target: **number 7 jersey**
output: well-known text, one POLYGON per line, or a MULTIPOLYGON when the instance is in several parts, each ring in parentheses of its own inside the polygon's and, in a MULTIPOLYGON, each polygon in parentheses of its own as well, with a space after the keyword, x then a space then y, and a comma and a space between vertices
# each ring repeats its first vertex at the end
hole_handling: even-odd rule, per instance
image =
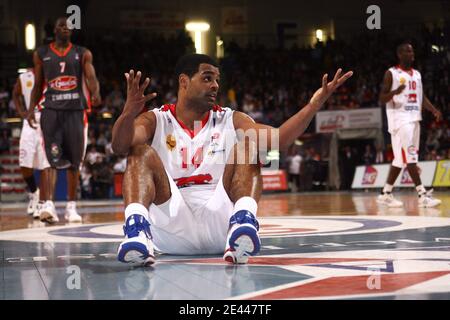
POLYGON ((156 116, 156 128, 151 146, 155 149, 162 161, 167 173, 176 183, 179 188, 184 188, 201 185, 203 190, 208 189, 214 190, 223 174, 228 155, 237 141, 233 120, 233 110, 229 108, 222 108, 218 106, 214 106, 203 119, 194 124, 194 131, 187 128, 176 116, 176 105, 169 104, 151 110, 156 116))

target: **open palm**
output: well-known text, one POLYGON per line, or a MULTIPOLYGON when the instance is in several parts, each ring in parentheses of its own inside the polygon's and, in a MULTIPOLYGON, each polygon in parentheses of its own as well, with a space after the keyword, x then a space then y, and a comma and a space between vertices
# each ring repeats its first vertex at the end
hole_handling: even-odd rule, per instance
POLYGON ((332 81, 328 83, 328 74, 325 74, 322 79, 322 87, 317 90, 314 94, 310 101, 310 103, 319 108, 324 104, 334 91, 353 75, 353 71, 350 71, 341 76, 342 72, 342 68, 339 68, 336 73, 332 81))

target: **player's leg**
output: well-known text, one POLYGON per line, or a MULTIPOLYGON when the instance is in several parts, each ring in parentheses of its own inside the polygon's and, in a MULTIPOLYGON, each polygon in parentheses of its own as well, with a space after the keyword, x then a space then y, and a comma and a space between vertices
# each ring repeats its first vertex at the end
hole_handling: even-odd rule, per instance
POLYGON ((65 112, 64 117, 63 141, 62 150, 62 158, 68 160, 70 163, 70 167, 68 167, 66 172, 67 182, 67 204, 65 210, 65 219, 70 222, 82 222, 82 217, 78 214, 76 206, 77 194, 79 183, 79 170, 84 154, 86 144, 85 141, 85 114, 83 110, 76 110, 65 112))
POLYGON ((151 240, 152 236, 150 232, 149 214, 148 209, 152 203, 158 205, 165 203, 171 198, 171 191, 169 181, 162 162, 160 158, 154 149, 147 145, 139 145, 131 148, 127 158, 127 166, 123 180, 123 194, 125 205, 125 220, 124 231, 126 238, 120 245, 118 251, 118 259, 122 262, 126 262, 137 263, 147 265, 154 263, 153 245, 151 240))
POLYGON ((62 151, 61 147, 62 143, 62 129, 64 125, 61 121, 58 110, 44 109, 41 112, 41 116, 40 121, 42 136, 44 142, 45 154, 50 167, 45 168, 41 173, 41 185, 45 184, 46 190, 41 197, 41 201, 43 201, 40 211, 40 220, 44 222, 54 223, 59 221, 54 203, 54 197, 57 175, 56 168, 60 162, 62 151))
POLYGON ((36 138, 34 148, 35 152, 35 156, 33 162, 33 167, 39 171, 39 177, 40 175, 39 184, 39 200, 34 213, 33 214, 33 218, 40 219, 40 211, 48 196, 47 195, 47 184, 44 180, 43 175, 43 170, 51 167, 47 159, 45 149, 42 131, 40 125, 40 118, 41 114, 37 112, 36 116, 36 120, 38 125, 36 131, 36 138))
POLYGON ((394 184, 402 169, 404 162, 404 156, 402 151, 402 147, 399 132, 394 132, 396 133, 391 134, 391 139, 392 147, 394 155, 394 159, 391 165, 386 183, 381 193, 377 198, 377 202, 381 204, 386 205, 389 207, 402 207, 403 203, 397 199, 395 199, 392 193, 393 188, 394 184))
POLYGON ((226 165, 223 177, 223 186, 230 199, 234 204, 234 208, 231 216, 229 220, 228 230, 228 234, 225 247, 224 259, 229 262, 236 263, 247 263, 249 255, 256 255, 260 249, 260 241, 258 233, 259 225, 256 219, 257 209, 257 203, 261 197, 262 189, 262 180, 256 144, 247 140, 235 145, 228 161, 226 165))
POLYGON ((24 167, 20 167, 22 175, 23 178, 26 183, 27 187, 29 191, 29 203, 27 209, 27 214, 31 215, 35 212, 39 199, 39 190, 37 187, 36 182, 34 176, 34 170, 31 168, 24 167))
POLYGON ((407 125, 407 130, 403 131, 404 137, 404 147, 407 151, 406 155, 407 165, 408 171, 415 185, 418 195, 419 199, 418 203, 419 207, 433 207, 437 206, 441 204, 441 200, 432 197, 432 190, 427 191, 423 185, 420 177, 420 173, 417 165, 418 159, 418 153, 420 141, 420 126, 419 122, 415 122, 407 125))
POLYGON ((29 127, 29 125, 25 122, 22 129, 19 145, 19 164, 22 175, 27 187, 29 194, 29 203, 27 209, 27 214, 31 215, 35 212, 39 199, 39 193, 33 173, 33 163, 36 138, 36 130, 29 127))

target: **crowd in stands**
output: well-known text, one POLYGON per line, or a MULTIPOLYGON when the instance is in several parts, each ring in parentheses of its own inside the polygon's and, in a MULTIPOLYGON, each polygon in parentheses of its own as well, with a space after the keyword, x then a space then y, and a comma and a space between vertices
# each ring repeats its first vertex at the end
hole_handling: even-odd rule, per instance
MULTIPOLYGON (((319 87, 323 73, 333 74, 338 67, 354 71, 354 76, 331 97, 323 110, 339 110, 374 107, 383 107, 378 98, 381 83, 385 70, 396 63, 395 47, 403 37, 379 31, 355 35, 349 40, 330 40, 312 47, 268 48, 262 44, 251 43, 243 47, 232 41, 225 43, 225 56, 220 60, 221 70, 221 90, 218 103, 246 113, 257 121, 277 127, 299 110, 319 87)), ((126 86, 124 75, 130 68, 142 71, 152 79, 148 91, 159 94, 146 108, 160 107, 163 103, 176 103, 176 80, 172 72, 178 56, 195 51, 192 41, 184 31, 170 37, 132 32, 118 37, 111 35, 97 35, 90 38, 79 36, 77 40, 93 52, 95 69, 101 86, 103 103, 89 115, 89 144, 81 177, 83 198, 111 197, 114 172, 124 172, 126 159, 113 154, 111 147, 111 132, 114 121, 120 115, 126 96, 126 86)), ((424 29, 410 36, 415 50, 416 60, 415 68, 422 72, 425 94, 443 113, 444 119, 438 123, 429 112, 425 111, 422 127, 420 160, 450 159, 450 84, 449 77, 450 63, 449 38, 440 28, 424 29)), ((385 146, 368 145, 355 153, 355 165, 376 162, 382 157, 384 162, 389 161, 389 139, 385 146)), ((13 83, 7 83, 3 79, 0 83, 0 118, 17 116, 10 96, 13 83)), ((302 164, 314 167, 324 159, 312 146, 296 148, 295 153, 302 154, 302 164)), ((2 142, 1 148, 5 148, 7 129, 2 123, 0 138, 2 142)), ((290 158, 285 156, 281 163, 287 168, 294 154, 289 154, 290 158)), ((297 187, 301 190, 307 190, 313 184, 307 182, 297 187)), ((307 128, 307 134, 314 134, 314 123, 307 128)), ((342 154, 348 154, 348 146, 342 146, 342 154)), ((304 167, 298 172, 313 172, 304 167)), ((321 176, 323 170, 319 168, 315 175, 321 176)), ((315 178, 303 176, 305 182, 315 178)))

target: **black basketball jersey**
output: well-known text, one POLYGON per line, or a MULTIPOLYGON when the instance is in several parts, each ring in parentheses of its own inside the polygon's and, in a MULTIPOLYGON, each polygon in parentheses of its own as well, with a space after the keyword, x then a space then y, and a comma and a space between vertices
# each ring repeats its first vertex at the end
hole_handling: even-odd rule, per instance
POLYGON ((74 45, 70 42, 65 52, 61 53, 55 47, 55 42, 48 45, 42 46, 37 49, 37 53, 43 64, 43 70, 45 82, 43 90, 42 99, 38 104, 44 108, 59 110, 83 110, 87 106, 87 102, 86 98, 83 94, 83 83, 84 79, 83 75, 82 60, 83 55, 86 49, 80 46, 74 45))

